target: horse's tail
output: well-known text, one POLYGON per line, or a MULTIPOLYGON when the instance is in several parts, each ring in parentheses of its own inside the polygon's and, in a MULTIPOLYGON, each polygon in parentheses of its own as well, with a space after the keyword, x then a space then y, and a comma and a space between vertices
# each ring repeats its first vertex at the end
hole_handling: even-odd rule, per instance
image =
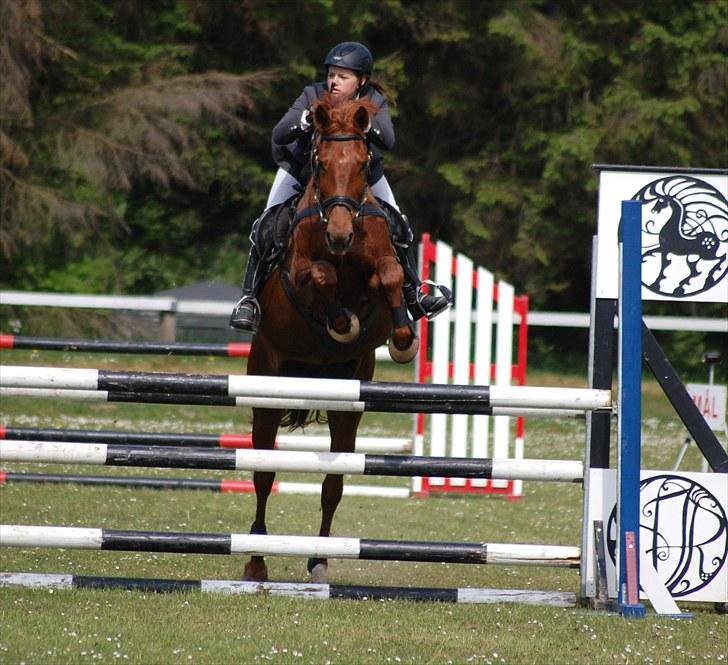
POLYGON ((314 410, 310 411, 304 410, 287 410, 281 421, 281 426, 286 427, 290 431, 303 427, 312 423, 325 424, 327 420, 325 413, 319 410, 314 410))

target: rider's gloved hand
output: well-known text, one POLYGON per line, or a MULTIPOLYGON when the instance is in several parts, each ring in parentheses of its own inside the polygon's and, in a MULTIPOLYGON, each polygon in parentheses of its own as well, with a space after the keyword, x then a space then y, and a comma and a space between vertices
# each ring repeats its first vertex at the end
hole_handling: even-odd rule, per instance
POLYGON ((300 127, 302 131, 306 132, 311 129, 313 124, 312 121, 313 120, 312 115, 310 109, 304 109, 301 115, 300 123, 300 127))

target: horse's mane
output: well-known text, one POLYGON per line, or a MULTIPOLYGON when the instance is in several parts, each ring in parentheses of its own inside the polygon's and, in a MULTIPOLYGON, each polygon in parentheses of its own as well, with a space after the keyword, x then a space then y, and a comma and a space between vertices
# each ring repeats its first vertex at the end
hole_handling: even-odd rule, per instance
POLYGON ((322 106, 329 112, 330 122, 323 131, 324 135, 349 131, 355 126, 354 114, 361 108, 365 108, 368 113, 373 116, 378 109, 377 105, 367 97, 356 99, 350 99, 346 100, 338 99, 329 93, 327 91, 314 106, 314 111, 318 106, 322 106))

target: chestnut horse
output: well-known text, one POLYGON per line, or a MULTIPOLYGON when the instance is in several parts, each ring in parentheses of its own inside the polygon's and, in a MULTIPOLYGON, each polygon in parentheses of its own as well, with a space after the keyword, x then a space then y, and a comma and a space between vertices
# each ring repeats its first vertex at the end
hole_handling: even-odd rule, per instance
MULTIPOLYGON (((391 241, 387 218, 366 185, 370 158, 365 133, 376 108, 367 100, 334 101, 328 94, 314 107, 311 175, 298 206, 284 256, 265 281, 260 292, 262 318, 248 360, 248 374, 281 377, 315 377, 369 380, 373 377, 376 349, 389 340, 390 355, 398 362, 409 362, 417 352, 418 343, 402 297, 404 274, 391 241)), ((253 444, 256 449, 272 450, 280 424, 294 428, 312 421, 308 412, 255 408, 253 412, 253 444)), ((327 416, 332 452, 353 452, 361 413, 329 412, 327 416)), ((333 517, 343 492, 343 476, 330 473, 322 483, 320 536, 330 536, 333 517)), ((275 474, 270 472, 255 472, 256 512, 250 533, 267 534, 265 513, 275 474)), ((252 556, 245 566, 245 580, 268 580, 263 556, 252 556)), ((312 582, 326 582, 327 559, 308 559, 312 582)))

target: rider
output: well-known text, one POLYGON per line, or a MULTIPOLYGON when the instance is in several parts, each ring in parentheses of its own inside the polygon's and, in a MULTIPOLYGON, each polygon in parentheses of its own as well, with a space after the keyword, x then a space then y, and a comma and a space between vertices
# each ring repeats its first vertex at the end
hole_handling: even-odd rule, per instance
POLYGON ((370 77, 373 67, 373 57, 365 46, 357 42, 344 42, 332 48, 324 61, 328 80, 308 85, 275 127, 272 134, 272 155, 279 167, 270 191, 265 211, 254 223, 251 232, 251 248, 243 280, 242 295, 231 315, 230 324, 233 328, 255 332, 259 324, 261 313, 257 293, 267 268, 265 264, 270 243, 271 229, 281 204, 288 201, 305 187, 306 174, 312 138, 311 106, 327 91, 341 99, 367 97, 379 107, 372 119, 367 137, 372 156, 369 175, 370 192, 385 205, 389 214, 396 217, 395 249, 405 272, 404 297, 413 321, 425 316, 432 318, 447 308, 451 301, 450 292, 441 287, 437 287, 443 295, 424 294, 410 255, 410 246, 413 236, 407 219, 400 211, 383 171, 383 159, 380 149, 391 149, 394 144, 394 131, 388 108, 388 102, 379 85, 371 81, 370 77))

